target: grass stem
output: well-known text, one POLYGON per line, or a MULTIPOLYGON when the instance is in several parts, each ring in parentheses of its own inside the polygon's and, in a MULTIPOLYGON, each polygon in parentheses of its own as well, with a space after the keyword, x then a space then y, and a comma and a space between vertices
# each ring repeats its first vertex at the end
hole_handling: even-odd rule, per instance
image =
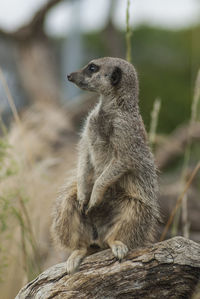
POLYGON ((131 60, 131 40, 132 32, 130 26, 130 16, 129 12, 130 6, 130 0, 127 0, 126 18, 126 60, 129 62, 131 62, 132 58, 131 60))
POLYGON ((155 144, 156 138, 156 133, 158 122, 159 115, 161 106, 161 102, 160 98, 156 98, 154 102, 153 107, 151 114, 151 118, 149 134, 149 142, 151 147, 153 148, 155 144))
POLYGON ((2 70, 0 67, 0 80, 5 91, 9 105, 13 114, 15 121, 19 126, 21 122, 20 121, 19 115, 16 108, 14 100, 12 96, 9 88, 4 75, 2 70))

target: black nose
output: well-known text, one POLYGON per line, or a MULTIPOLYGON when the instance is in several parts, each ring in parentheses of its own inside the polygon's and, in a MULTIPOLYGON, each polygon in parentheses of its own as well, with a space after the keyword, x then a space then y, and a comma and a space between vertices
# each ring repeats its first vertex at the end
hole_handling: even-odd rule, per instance
POLYGON ((72 81, 72 75, 70 74, 68 75, 67 76, 68 80, 71 81, 72 81))

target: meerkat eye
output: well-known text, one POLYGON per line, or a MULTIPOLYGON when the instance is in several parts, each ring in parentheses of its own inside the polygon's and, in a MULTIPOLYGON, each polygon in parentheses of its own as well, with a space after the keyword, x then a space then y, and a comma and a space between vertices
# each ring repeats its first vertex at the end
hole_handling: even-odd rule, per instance
POLYGON ((93 73, 97 72, 99 70, 99 66, 96 65, 92 63, 88 65, 88 70, 93 73))

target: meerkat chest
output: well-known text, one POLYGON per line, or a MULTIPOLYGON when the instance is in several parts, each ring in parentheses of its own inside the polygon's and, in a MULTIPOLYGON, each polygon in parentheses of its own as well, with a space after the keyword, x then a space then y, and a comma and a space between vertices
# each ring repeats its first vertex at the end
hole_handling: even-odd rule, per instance
POLYGON ((112 117, 102 109, 100 108, 91 115, 89 119, 89 123, 88 126, 90 141, 92 144, 93 145, 97 144, 98 145, 103 143, 108 145, 109 143, 110 137, 112 133, 113 129, 112 117))
POLYGON ((102 111, 101 110, 97 110, 89 116, 87 127, 87 133, 89 145, 89 150, 92 162, 94 167, 97 171, 101 169, 101 170, 109 163, 111 155, 112 155, 112 148, 110 142, 110 137, 112 133, 113 130, 112 119, 102 111))

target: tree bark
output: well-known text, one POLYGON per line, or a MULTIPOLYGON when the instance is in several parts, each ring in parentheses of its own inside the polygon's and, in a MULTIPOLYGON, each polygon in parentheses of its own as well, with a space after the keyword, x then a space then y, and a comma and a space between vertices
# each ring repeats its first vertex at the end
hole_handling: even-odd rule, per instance
POLYGON ((180 237, 177 237, 161 242, 148 247, 134 250, 120 263, 113 256, 110 250, 101 251, 86 258, 80 267, 80 271, 72 275, 67 275, 65 267, 65 263, 58 264, 45 271, 34 280, 25 286, 17 295, 16 299, 29 299, 33 298, 37 299, 41 298, 45 299, 56 298, 150 298, 190 298, 195 291, 200 277, 200 245, 190 240, 180 237))

